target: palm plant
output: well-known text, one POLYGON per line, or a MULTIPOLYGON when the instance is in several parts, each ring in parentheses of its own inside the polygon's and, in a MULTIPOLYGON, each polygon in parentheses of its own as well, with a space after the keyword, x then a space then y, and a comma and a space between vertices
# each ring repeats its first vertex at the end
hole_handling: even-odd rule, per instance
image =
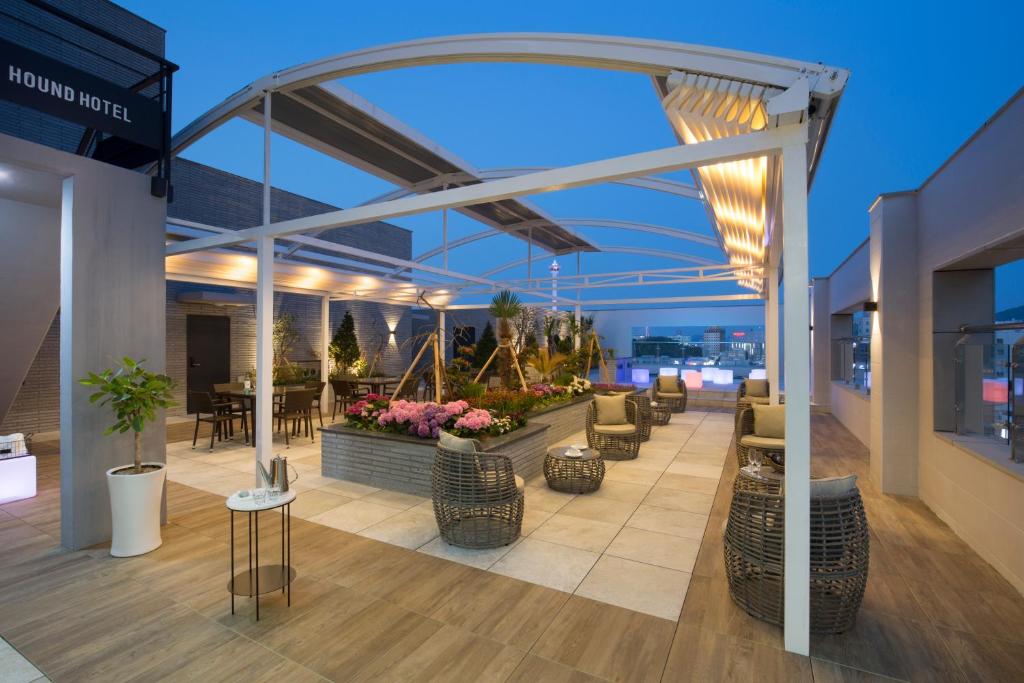
POLYGON ((545 381, 549 381, 556 376, 562 367, 569 359, 567 355, 556 352, 552 353, 549 348, 541 348, 532 356, 528 359, 527 363, 539 373, 540 373, 545 381))
POLYGON ((517 294, 508 290, 504 290, 494 295, 488 311, 498 320, 498 337, 506 343, 512 338, 511 320, 520 314, 522 310, 522 304, 517 294))

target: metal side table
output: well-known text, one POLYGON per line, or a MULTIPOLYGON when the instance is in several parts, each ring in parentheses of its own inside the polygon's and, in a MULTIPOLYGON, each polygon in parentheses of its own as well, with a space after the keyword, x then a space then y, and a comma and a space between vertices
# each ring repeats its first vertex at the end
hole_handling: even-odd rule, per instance
POLYGON ((256 620, 259 621, 259 596, 279 590, 287 596, 287 603, 290 607, 290 586, 296 575, 295 569, 290 566, 291 554, 290 531, 290 505, 297 497, 296 491, 287 491, 273 498, 269 496, 259 505, 252 496, 239 497, 239 491, 228 498, 226 503, 230 516, 230 568, 231 576, 228 586, 231 597, 231 613, 235 614, 235 595, 256 598, 256 620), (259 566, 259 513, 277 508, 281 509, 281 564, 259 566), (235 574, 235 512, 248 514, 248 570, 235 574))

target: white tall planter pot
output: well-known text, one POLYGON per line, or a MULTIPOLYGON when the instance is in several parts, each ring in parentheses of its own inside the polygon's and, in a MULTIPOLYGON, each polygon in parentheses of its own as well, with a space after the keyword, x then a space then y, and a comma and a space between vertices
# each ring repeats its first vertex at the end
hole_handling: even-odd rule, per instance
POLYGON ((110 554, 116 557, 128 557, 144 554, 156 549, 162 544, 160 524, 162 495, 166 474, 166 466, 161 463, 143 463, 144 466, 157 466, 161 469, 135 474, 112 474, 126 468, 122 465, 106 471, 111 506, 112 524, 112 540, 110 554))

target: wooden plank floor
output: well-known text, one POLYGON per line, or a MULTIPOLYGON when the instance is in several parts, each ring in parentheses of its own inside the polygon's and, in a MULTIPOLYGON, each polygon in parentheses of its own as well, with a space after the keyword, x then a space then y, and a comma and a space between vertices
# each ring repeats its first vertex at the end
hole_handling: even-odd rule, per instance
MULTIPOLYGON (((53 680, 247 680, 630 681, 801 681, 948 680, 1019 681, 1024 670, 1024 599, 917 500, 878 495, 868 480, 866 450, 830 416, 814 415, 814 473, 858 472, 872 530, 871 573, 866 598, 855 628, 846 635, 814 639, 811 659, 783 652, 781 630, 752 619, 730 601, 725 583, 721 539, 736 464, 729 458, 678 624, 429 556, 293 518, 293 554, 298 573, 291 609, 276 595, 261 602, 261 621, 256 624, 251 604, 240 599, 235 617, 228 612, 228 515, 220 497, 170 482, 168 489, 169 517, 162 548, 140 558, 109 558, 104 547, 69 553, 59 549, 59 469, 57 456, 40 457, 40 495, 34 499, 0 506, 0 634, 53 680)), ((268 554, 277 549, 279 528, 268 514, 260 536, 268 554)))

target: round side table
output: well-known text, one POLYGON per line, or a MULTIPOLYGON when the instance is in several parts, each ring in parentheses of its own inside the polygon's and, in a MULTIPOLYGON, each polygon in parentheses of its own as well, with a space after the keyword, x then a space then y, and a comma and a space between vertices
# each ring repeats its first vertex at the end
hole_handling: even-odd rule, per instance
POLYGON ((259 596, 279 590, 287 595, 287 603, 290 608, 290 586, 296 575, 295 569, 290 566, 291 553, 290 534, 290 504, 297 498, 297 493, 292 490, 280 494, 272 499, 269 495, 262 503, 257 504, 252 494, 241 498, 238 491, 227 499, 226 505, 230 512, 230 556, 231 576, 228 586, 231 597, 231 613, 235 614, 235 595, 256 598, 256 620, 259 621, 259 596), (259 513, 273 509, 281 509, 281 564, 259 566, 259 513), (235 512, 248 514, 248 570, 235 574, 235 512))
POLYGON ((651 416, 651 423, 656 426, 665 426, 670 422, 672 414, 671 408, 669 405, 652 402, 650 406, 651 416))
POLYGON ((740 468, 737 477, 734 481, 733 491, 742 490, 781 495, 784 487, 785 478, 783 474, 775 470, 767 464, 763 464, 760 469, 751 464, 740 468))
POLYGON ((582 455, 573 458, 567 455, 568 447, 557 447, 548 450, 544 464, 544 474, 549 487, 554 490, 569 493, 589 493, 599 489, 605 475, 605 464, 598 451, 588 448, 582 449, 582 455))

